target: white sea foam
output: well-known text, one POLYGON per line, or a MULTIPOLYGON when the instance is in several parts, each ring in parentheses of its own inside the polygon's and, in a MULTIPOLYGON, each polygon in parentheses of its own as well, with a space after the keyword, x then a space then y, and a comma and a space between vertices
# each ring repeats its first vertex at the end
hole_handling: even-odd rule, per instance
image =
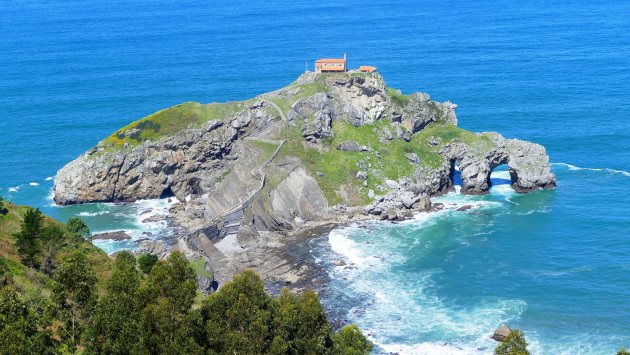
MULTIPOLYGON (((357 323, 377 346, 377 353, 426 354, 467 354, 490 353, 496 344, 489 337, 498 324, 518 319, 526 308, 525 302, 517 299, 483 299, 466 307, 450 305, 434 291, 440 287, 433 282, 440 269, 427 269, 417 270, 412 273, 402 273, 395 265, 406 265, 407 257, 422 257, 417 253, 431 248, 432 243, 436 242, 430 233, 424 232, 427 228, 444 219, 453 216, 466 216, 456 209, 464 205, 471 205, 473 209, 498 208, 504 207, 505 203, 489 200, 484 197, 450 193, 433 200, 445 204, 445 209, 432 213, 417 213, 414 219, 395 224, 384 222, 371 222, 364 224, 355 224, 332 231, 327 239, 334 254, 328 256, 329 260, 342 256, 349 266, 330 268, 331 279, 340 281, 338 291, 361 304, 351 309, 347 316, 349 321, 357 323), (408 254, 409 248, 415 248, 415 252, 408 254)), ((458 244, 470 244, 470 241, 460 240, 458 244)), ((478 232, 476 236, 487 233, 478 232)))
POLYGON ((30 182, 29 185, 32 186, 39 186, 39 183, 35 182, 30 182))
POLYGON ((47 177, 46 176, 45 181, 50 181, 54 179, 54 177, 50 176, 52 177, 47 177))
POLYGON ((550 165, 564 166, 568 168, 569 170, 576 171, 582 170, 587 171, 602 171, 614 174, 620 174, 625 176, 630 177, 630 172, 622 170, 618 170, 609 168, 588 168, 580 167, 565 163, 553 163, 550 165))
POLYGON ((77 214, 78 216, 83 217, 91 217, 103 215, 108 214, 111 212, 109 211, 102 211, 98 212, 81 212, 77 214))
POLYGON ((15 192, 19 191, 20 187, 21 186, 17 186, 13 187, 9 187, 8 190, 10 192, 15 192))

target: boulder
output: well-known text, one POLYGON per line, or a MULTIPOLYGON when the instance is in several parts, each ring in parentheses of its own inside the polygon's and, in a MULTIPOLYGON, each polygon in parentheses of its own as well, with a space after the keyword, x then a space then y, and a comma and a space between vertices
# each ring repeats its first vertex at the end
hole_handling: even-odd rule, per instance
POLYGON ((420 160, 419 156, 415 153, 411 152, 412 153, 406 153, 405 156, 410 162, 415 164, 420 162, 420 160))
MULTIPOLYGON (((423 194, 419 199, 417 203, 414 206, 417 210, 422 211, 428 211, 431 209, 432 205, 429 195, 423 194)), ((438 207, 440 206, 435 206, 438 207)))
POLYGON ((405 133, 404 131, 403 138, 406 142, 410 142, 412 137, 411 138, 411 133, 410 131, 406 131, 405 133))
POLYGON ((491 337, 493 339, 500 342, 504 342, 509 335, 511 334, 512 330, 508 327, 505 325, 501 325, 500 327, 496 329, 494 333, 491 337))
POLYGON ((407 194, 401 197, 401 201, 406 209, 411 209, 414 204, 416 201, 416 200, 413 195, 409 194, 407 194))
POLYGON ((363 171, 359 171, 356 175, 356 178, 360 180, 366 180, 368 179, 368 175, 367 172, 363 171))
POLYGON ((348 151, 355 152, 368 151, 368 147, 363 145, 360 145, 358 142, 354 141, 346 141, 336 146, 336 149, 342 151, 348 151))

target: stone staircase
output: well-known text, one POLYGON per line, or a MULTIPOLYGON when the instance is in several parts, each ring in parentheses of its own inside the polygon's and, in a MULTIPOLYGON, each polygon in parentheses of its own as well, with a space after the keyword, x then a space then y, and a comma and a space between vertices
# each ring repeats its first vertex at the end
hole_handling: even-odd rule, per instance
MULTIPOLYGON (((268 128, 256 134, 246 138, 249 140, 256 140, 273 144, 278 144, 278 146, 272 155, 255 169, 251 171, 252 176, 260 178, 260 182, 256 189, 252 190, 241 202, 229 209, 217 215, 213 220, 211 226, 204 231, 210 240, 220 240, 216 245, 218 249, 224 252, 233 250, 238 247, 237 235, 244 217, 244 209, 256 196, 261 191, 264 186, 266 179, 265 169, 277 155, 285 142, 284 140, 274 140, 263 137, 271 132, 275 125, 270 125, 268 128)), ((283 121, 287 120, 286 116, 279 106, 271 101, 263 99, 262 101, 270 105, 276 109, 283 121)))

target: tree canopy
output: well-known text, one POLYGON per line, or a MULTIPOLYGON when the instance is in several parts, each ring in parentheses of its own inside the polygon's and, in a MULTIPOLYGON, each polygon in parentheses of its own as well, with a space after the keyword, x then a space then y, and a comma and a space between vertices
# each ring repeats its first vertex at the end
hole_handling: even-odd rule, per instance
POLYGON ((527 349, 527 343, 525 339, 524 335, 521 330, 517 329, 513 329, 511 333, 507 337, 504 342, 503 342, 495 349, 494 354, 497 355, 529 355, 529 351, 527 349))

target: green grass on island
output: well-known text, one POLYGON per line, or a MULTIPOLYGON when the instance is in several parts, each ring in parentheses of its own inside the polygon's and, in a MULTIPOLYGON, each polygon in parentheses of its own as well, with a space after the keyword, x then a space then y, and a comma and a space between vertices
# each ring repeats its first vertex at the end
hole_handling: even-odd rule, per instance
POLYGON ((232 116, 253 104, 254 100, 250 100, 221 103, 202 104, 194 102, 187 102, 164 109, 132 123, 118 130, 101 142, 99 145, 107 150, 115 150, 123 148, 125 143, 132 147, 140 144, 146 141, 156 141, 176 134, 191 126, 198 127, 212 120, 222 120, 232 116))
POLYGON ((286 129, 283 138, 288 139, 279 154, 298 157, 318 182, 327 200, 332 205, 344 202, 343 196, 350 195, 342 188, 351 189, 355 198, 345 202, 354 205, 369 203, 368 192, 371 188, 377 192, 376 185, 385 186, 385 180, 397 180, 413 173, 415 166, 405 157, 405 153, 415 153, 419 156, 421 165, 429 169, 435 169, 443 163, 443 157, 438 153, 445 143, 460 142, 472 147, 477 146, 485 150, 493 144, 489 136, 470 132, 449 124, 435 123, 431 124, 413 136, 410 142, 400 139, 387 140, 378 134, 384 129, 389 129, 395 136, 395 129, 389 121, 384 119, 371 124, 358 127, 341 120, 333 122, 333 137, 322 140, 321 146, 309 145, 303 140, 300 127, 286 129), (347 141, 355 141, 370 148, 369 152, 353 152, 336 150, 337 145, 347 141), (363 181, 356 178, 357 173, 362 170, 368 172, 368 187, 363 186, 363 181), (428 142, 436 138, 440 143, 434 147, 428 142))

